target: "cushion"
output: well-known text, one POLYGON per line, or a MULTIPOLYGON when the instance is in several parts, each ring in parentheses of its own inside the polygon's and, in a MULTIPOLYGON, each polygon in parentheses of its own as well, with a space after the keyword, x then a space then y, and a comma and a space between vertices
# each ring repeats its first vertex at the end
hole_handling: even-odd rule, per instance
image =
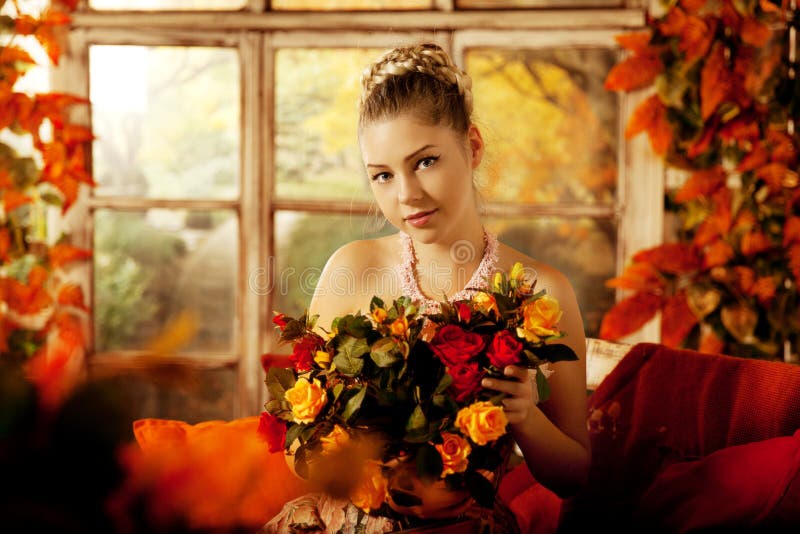
POLYGON ((269 453, 266 443, 257 436, 259 417, 248 417, 229 421, 208 421, 193 425, 181 421, 158 419, 143 419, 135 421, 133 426, 134 434, 143 454, 136 467, 140 480, 145 477, 148 490, 153 493, 148 501, 154 509, 149 512, 163 523, 179 518, 186 520, 190 528, 251 527, 260 526, 280 511, 284 503, 308 491, 306 484, 289 470, 282 452, 269 453))
POLYGON ((643 496, 637 511, 636 521, 644 528, 656 525, 665 531, 678 532, 715 528, 737 529, 774 528, 800 525, 800 483, 800 430, 792 436, 775 438, 722 449, 700 460, 677 463, 661 472, 643 496))

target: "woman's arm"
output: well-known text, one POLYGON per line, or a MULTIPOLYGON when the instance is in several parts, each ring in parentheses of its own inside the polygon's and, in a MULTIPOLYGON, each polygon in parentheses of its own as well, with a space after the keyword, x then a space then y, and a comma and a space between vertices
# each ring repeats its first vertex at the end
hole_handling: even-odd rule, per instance
POLYGON ((539 405, 534 404, 534 385, 526 369, 514 366, 507 367, 504 372, 511 380, 487 380, 486 387, 507 393, 511 396, 504 403, 512 434, 523 453, 527 464, 533 476, 541 483, 562 497, 572 496, 581 488, 587 479, 590 460, 590 445, 586 422, 586 387, 585 342, 582 319, 572 287, 563 275, 554 271, 540 274, 538 287, 543 287, 560 302, 563 315, 558 327, 568 335, 560 341, 572 348, 579 357, 577 361, 560 362, 551 365, 555 372, 548 380, 551 392, 549 399, 539 405))

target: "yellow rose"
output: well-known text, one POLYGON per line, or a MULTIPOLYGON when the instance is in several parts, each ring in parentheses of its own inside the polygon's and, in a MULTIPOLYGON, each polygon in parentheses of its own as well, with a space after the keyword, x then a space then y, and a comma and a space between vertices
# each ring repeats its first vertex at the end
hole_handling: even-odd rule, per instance
POLYGON ((355 489, 351 493, 350 497, 353 504, 368 513, 372 510, 379 508, 386 499, 388 492, 388 483, 382 472, 380 463, 374 460, 367 460, 364 465, 361 478, 355 489))
POLYGON ((299 378, 294 386, 285 392, 285 398, 291 405, 291 409, 294 416, 294 420, 299 423, 311 423, 326 404, 327 400, 326 393, 321 386, 319 380, 314 379, 312 384, 305 378, 299 378))
POLYGON ((350 443, 350 436, 344 428, 337 424, 329 434, 320 439, 321 443, 322 453, 324 455, 329 455, 337 452, 350 443))
POLYGON ((479 401, 461 409, 457 414, 455 423, 461 432, 478 445, 484 445, 497 439, 506 433, 505 429, 508 422, 505 413, 502 408, 487 401, 479 401))
POLYGON ((512 267, 510 274, 510 278, 518 282, 523 281, 525 273, 522 263, 516 262, 512 267))
POLYGON ((494 296, 484 292, 478 292, 473 296, 472 301, 476 309, 488 315, 493 311, 499 315, 499 310, 494 296))
POLYGON ((381 308, 376 308, 372 313, 372 315, 374 319, 377 323, 382 323, 386 320, 387 316, 387 313, 385 309, 381 308))
POLYGON ((332 360, 330 353, 326 351, 316 351, 315 355, 314 360, 321 368, 325 369, 329 368, 332 360))
POLYGON ((440 476, 443 478, 450 474, 460 473, 466 470, 468 466, 468 457, 471 451, 471 447, 468 441, 457 434, 449 433, 442 433, 443 443, 434 445, 442 458, 443 466, 443 470, 440 476))
POLYGON ((545 295, 525 305, 523 309, 523 327, 517 329, 517 334, 531 342, 539 342, 542 338, 559 334, 558 325, 563 313, 557 300, 549 295, 545 295))
POLYGON ((493 284, 492 289, 497 292, 499 292, 502 290, 502 286, 504 278, 503 274, 500 271, 496 272, 493 278, 493 284))
POLYGON ((391 334, 397 336, 404 336, 408 328, 408 322, 405 316, 402 316, 397 319, 391 324, 390 329, 391 334))

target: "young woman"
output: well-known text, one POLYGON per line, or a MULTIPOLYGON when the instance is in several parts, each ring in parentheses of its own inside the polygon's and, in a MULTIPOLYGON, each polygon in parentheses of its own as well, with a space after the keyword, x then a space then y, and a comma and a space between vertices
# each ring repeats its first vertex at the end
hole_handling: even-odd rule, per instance
POLYGON ((537 289, 544 289, 559 301, 563 312, 559 327, 568 336, 562 340, 578 354, 580 360, 553 364, 550 400, 537 405, 534 387, 526 369, 510 365, 503 371, 509 380, 484 380, 484 387, 510 394, 503 404, 514 437, 534 478, 561 496, 573 495, 587 478, 590 454, 585 418, 586 383, 584 330, 580 312, 570 283, 559 271, 499 242, 482 224, 472 175, 483 157, 484 143, 479 130, 472 121, 471 79, 435 43, 392 49, 364 71, 359 116, 359 141, 364 164, 378 208, 399 233, 380 238, 351 242, 335 252, 325 266, 308 312, 319 315, 318 325, 329 326, 334 317, 367 309, 373 295, 388 301, 405 294, 431 310, 442 299, 468 298, 476 290, 485 289, 488 276, 500 269, 508 273, 517 261, 536 273, 537 289))

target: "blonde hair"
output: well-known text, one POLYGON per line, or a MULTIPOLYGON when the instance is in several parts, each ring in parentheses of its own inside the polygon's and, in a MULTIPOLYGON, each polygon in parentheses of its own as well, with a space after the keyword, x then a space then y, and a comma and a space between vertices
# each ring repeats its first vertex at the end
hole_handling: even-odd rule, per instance
POLYGON ((410 112, 430 124, 449 126, 459 133, 466 133, 470 125, 473 105, 471 78, 455 64, 445 50, 433 43, 422 43, 412 46, 395 48, 386 52, 364 70, 361 79, 361 95, 359 103, 359 129, 375 121, 391 118, 410 112))

